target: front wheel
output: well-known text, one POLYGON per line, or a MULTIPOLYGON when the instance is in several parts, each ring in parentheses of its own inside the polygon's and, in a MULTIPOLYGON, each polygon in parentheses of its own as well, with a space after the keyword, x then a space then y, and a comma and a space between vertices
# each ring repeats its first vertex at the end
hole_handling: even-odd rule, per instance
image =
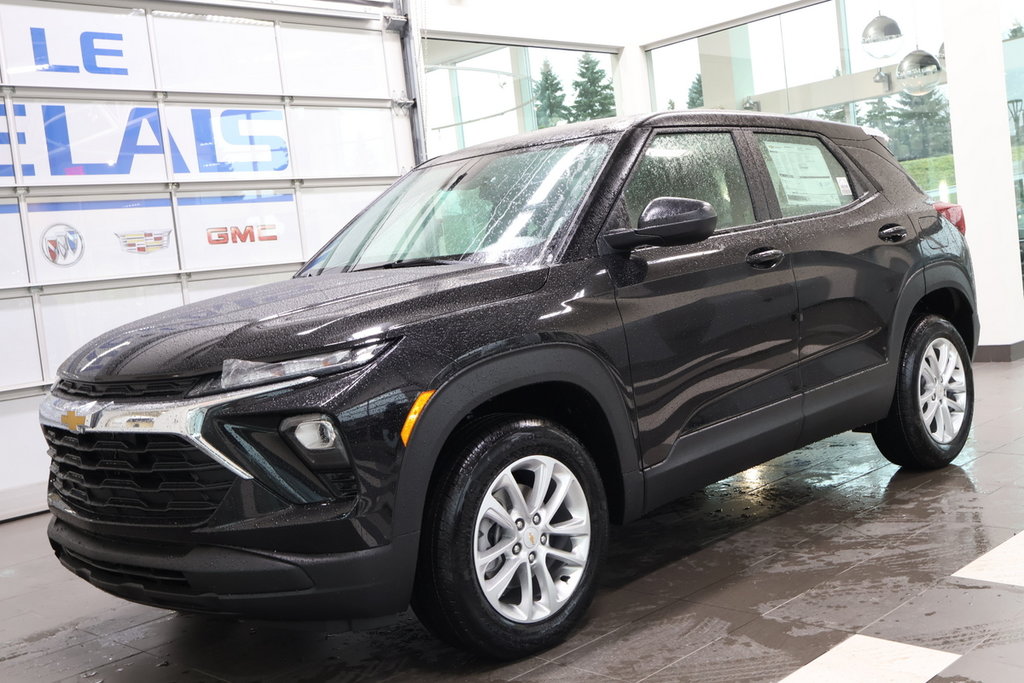
POLYGON ((500 659, 515 659, 560 643, 585 612, 595 591, 595 576, 607 539, 607 507, 601 481, 593 463, 583 446, 559 425, 533 418, 496 418, 479 425, 463 438, 463 446, 432 496, 427 512, 413 607, 424 624, 445 641, 500 659))
POLYGON ((919 469, 935 469, 949 464, 961 451, 968 436, 973 415, 974 388, 970 356, 965 344, 954 326, 942 317, 929 315, 916 320, 907 334, 901 356, 895 396, 888 416, 875 425, 872 433, 876 444, 886 458, 897 465, 919 469))

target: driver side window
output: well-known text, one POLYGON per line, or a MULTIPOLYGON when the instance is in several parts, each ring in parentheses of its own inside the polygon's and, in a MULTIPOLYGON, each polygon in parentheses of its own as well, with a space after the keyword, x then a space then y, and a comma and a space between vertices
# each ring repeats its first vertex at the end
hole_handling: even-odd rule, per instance
POLYGON ((625 189, 624 197, 631 227, 636 228, 639 217, 650 201, 659 197, 682 197, 706 201, 714 207, 718 216, 717 229, 752 224, 755 219, 747 184, 731 135, 727 133, 666 133, 657 135, 646 149, 625 189))

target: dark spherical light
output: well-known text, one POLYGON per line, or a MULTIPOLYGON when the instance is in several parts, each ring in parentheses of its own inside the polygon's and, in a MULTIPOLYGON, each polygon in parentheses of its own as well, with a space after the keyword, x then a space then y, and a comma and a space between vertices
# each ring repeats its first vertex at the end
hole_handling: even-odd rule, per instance
POLYGON ((902 59, 897 67, 895 77, 897 85, 906 93, 916 96, 924 95, 932 91, 940 83, 942 68, 937 58, 928 52, 921 50, 913 50, 902 59))
POLYGON ((862 32, 862 38, 861 42, 864 49, 872 58, 883 59, 891 57, 898 53, 903 36, 899 26, 895 20, 883 15, 879 15, 870 21, 862 32))

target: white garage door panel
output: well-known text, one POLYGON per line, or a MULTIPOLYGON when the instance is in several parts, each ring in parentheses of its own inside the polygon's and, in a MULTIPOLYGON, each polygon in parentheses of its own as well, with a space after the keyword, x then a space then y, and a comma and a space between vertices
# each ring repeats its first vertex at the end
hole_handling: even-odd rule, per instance
POLYGON ((388 98, 390 94, 389 84, 383 76, 386 72, 382 37, 380 32, 283 24, 279 32, 282 70, 286 92, 293 95, 304 95, 351 98, 388 98))
POLYGON ((49 460, 46 454, 46 447, 38 423, 38 407, 42 397, 34 397, 0 401, 0 431, 4 436, 4 448, 0 450, 0 472, 4 473, 0 485, 0 520, 44 510, 46 506, 45 491, 49 468, 49 460))
POLYGON ((301 260, 301 246, 293 192, 265 191, 253 191, 244 193, 207 193, 183 194, 178 198, 183 252, 186 267, 190 270, 204 270, 237 266, 297 262, 301 260))
POLYGON ((69 282, 110 277, 112 273, 121 276, 167 273, 179 270, 170 197, 166 195, 103 196, 56 201, 33 201, 28 204, 31 250, 37 283, 69 282))
POLYGON ((0 300, 0 330, 3 330, 3 363, 0 363, 0 389, 38 382, 42 380, 32 301, 30 297, 21 297, 0 300))
POLYGON ((0 287, 24 285, 28 283, 28 277, 18 204, 15 200, 0 201, 0 287))
POLYGON ((152 89, 154 85, 145 14, 139 10, 95 7, 47 2, 36 4, 0 4, 0 33, 3 39, 4 55, 10 82, 19 85, 114 89, 152 89))
POLYGON ((182 299, 180 287, 174 284, 69 293, 42 296, 42 312, 49 364, 47 379, 52 379, 58 366, 72 353, 91 339, 108 330, 126 323, 181 305, 182 299))
POLYGON ((281 85, 273 23, 239 17, 157 11, 153 15, 156 48, 161 84, 165 89, 191 92, 280 94, 281 85))
POLYGON ((294 107, 291 111, 291 128, 293 132, 297 173, 307 177, 396 176, 399 172, 391 111, 384 109, 309 107, 294 107))

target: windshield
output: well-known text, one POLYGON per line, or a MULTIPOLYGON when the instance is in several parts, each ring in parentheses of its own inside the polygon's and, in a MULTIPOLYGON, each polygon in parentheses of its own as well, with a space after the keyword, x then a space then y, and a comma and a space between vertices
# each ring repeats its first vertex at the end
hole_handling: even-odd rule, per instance
POLYGON ((327 270, 349 271, 408 265, 432 265, 455 261, 525 265, 541 262, 554 235, 575 214, 610 150, 610 141, 599 138, 485 155, 441 164, 413 171, 390 188, 385 194, 346 227, 299 272, 299 276, 316 275, 327 270))

